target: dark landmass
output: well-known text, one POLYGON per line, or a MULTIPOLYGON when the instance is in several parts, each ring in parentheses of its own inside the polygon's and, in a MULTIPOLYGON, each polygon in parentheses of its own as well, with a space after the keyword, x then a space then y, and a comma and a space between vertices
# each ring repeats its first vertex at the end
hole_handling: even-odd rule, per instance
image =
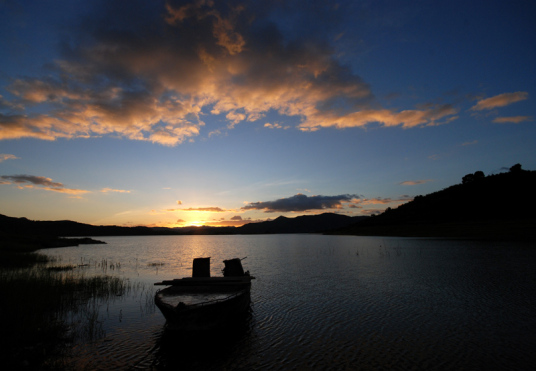
POLYGON ((336 229, 346 227, 369 217, 362 216, 354 217, 331 213, 325 213, 318 215, 309 215, 292 218, 281 216, 274 220, 256 223, 250 223, 236 229, 241 234, 273 234, 296 233, 324 233, 336 229))
POLYGON ((308 216, 301 216, 294 218, 288 218, 281 216, 274 220, 258 223, 252 223, 239 227, 210 227, 206 226, 198 227, 169 228, 161 227, 141 227, 97 226, 70 221, 33 221, 26 218, 16 218, 0 215, 0 235, 21 236, 33 239, 37 236, 44 241, 51 239, 59 241, 55 243, 75 241, 80 239, 66 239, 60 241, 56 236, 67 236, 71 237, 88 236, 129 236, 152 235, 209 235, 232 234, 299 233, 322 233, 334 229, 348 226, 365 217, 352 217, 330 213, 325 213, 320 215, 308 216))
POLYGON ((486 176, 480 171, 463 176, 462 183, 424 196, 416 196, 413 201, 404 204, 395 209, 388 209, 380 215, 369 217, 351 217, 333 213, 299 216, 294 218, 280 217, 270 221, 246 224, 240 227, 185 227, 181 228, 143 227, 97 226, 70 221, 34 221, 23 218, 16 218, 0 215, 0 247, 10 241, 16 240, 21 245, 37 245, 45 247, 68 246, 69 243, 97 243, 92 240, 81 242, 71 239, 61 239, 57 237, 168 235, 270 234, 299 233, 315 233, 386 236, 442 237, 504 239, 523 239, 536 240, 536 217, 533 212, 536 208, 536 198, 532 196, 536 185, 536 171, 526 171, 518 164, 511 167, 510 172, 486 176))
POLYGON ((351 226, 330 232, 331 234, 394 236, 445 237, 491 239, 536 240, 536 217, 534 213, 536 200, 533 194, 536 187, 536 171, 524 171, 519 164, 512 167, 509 172, 486 176, 480 171, 464 176, 461 183, 425 196, 418 196, 412 201, 402 205, 395 209, 388 209, 381 214, 361 221, 351 226))
POLYGON ((156 231, 152 228, 140 226, 134 227, 106 226, 97 226, 70 221, 65 220, 61 221, 35 221, 24 218, 14 218, 0 215, 0 232, 23 235, 52 236, 66 236, 73 237, 94 236, 141 235, 174 234, 171 230, 167 231, 156 231))
POLYGON ((30 252, 44 248, 78 246, 82 244, 107 244, 105 242, 87 237, 81 238, 64 238, 46 235, 15 234, 11 234, 3 232, 0 232, 0 250, 5 251, 30 252))

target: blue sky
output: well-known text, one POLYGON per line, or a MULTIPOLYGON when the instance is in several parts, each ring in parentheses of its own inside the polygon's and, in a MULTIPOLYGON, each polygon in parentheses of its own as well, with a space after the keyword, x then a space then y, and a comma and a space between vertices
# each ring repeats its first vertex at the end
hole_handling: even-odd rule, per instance
POLYGON ((336 212, 348 215, 370 215, 460 182, 463 175, 479 170, 487 174, 502 172, 518 162, 526 169, 536 170, 535 90, 536 84, 536 3, 529 1, 340 1, 58 1, 3 1, 0 7, 0 214, 39 220, 69 219, 94 224, 181 226, 192 225, 236 225, 283 216, 336 212))

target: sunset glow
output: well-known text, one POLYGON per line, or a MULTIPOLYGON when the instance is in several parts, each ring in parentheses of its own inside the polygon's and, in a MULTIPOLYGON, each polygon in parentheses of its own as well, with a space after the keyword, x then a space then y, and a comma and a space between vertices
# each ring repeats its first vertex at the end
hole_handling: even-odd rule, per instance
POLYGON ((354 216, 374 214, 460 182, 463 175, 480 170, 487 174, 502 172, 519 162, 527 169, 536 169, 536 73, 535 2, 497 2, 474 5, 459 1, 416 4, 409 2, 343 1, 338 2, 274 1, 72 1, 1 1, 0 7, 0 214, 39 220, 71 220, 98 225, 197 226, 235 226, 287 216, 333 212, 354 216))

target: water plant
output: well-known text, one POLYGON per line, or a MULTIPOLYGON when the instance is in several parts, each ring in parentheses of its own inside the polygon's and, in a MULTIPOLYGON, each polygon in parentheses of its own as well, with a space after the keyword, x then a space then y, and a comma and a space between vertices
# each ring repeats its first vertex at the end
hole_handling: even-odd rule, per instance
POLYGON ((78 267, 73 265, 46 266, 52 260, 44 255, 33 253, 17 253, 0 249, 0 317, 5 319, 0 340, 0 350, 4 364, 13 369, 28 368, 54 368, 54 364, 65 355, 68 344, 73 344, 78 341, 89 341, 103 337, 105 333, 99 320, 99 309, 102 302, 122 295, 130 290, 132 286, 128 279, 106 275, 86 277, 78 267))

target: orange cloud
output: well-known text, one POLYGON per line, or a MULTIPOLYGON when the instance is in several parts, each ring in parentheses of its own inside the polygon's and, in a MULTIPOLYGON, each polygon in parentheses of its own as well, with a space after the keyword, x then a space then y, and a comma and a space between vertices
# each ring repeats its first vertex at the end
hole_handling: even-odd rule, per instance
POLYGON ((230 210, 223 209, 219 207, 198 207, 200 208, 195 208, 179 209, 175 209, 172 211, 193 211, 212 212, 225 212, 230 210))
POLYGON ((266 123, 265 122, 264 127, 272 129, 282 129, 286 130, 290 128, 290 126, 282 126, 281 124, 277 123, 272 124, 268 123, 266 123))
POLYGON ((410 201, 414 199, 408 195, 404 195, 397 199, 385 198, 378 197, 380 198, 364 199, 359 202, 364 205, 370 205, 381 204, 381 205, 393 203, 405 203, 410 201))
POLYGON ((478 140, 476 140, 469 142, 465 142, 461 144, 461 146, 465 146, 474 145, 478 143, 478 140))
POLYGON ((422 184, 433 181, 430 179, 426 179, 424 180, 418 180, 408 181, 404 181, 398 184, 401 185, 410 186, 422 184))
POLYGON ((104 188, 99 192, 106 193, 112 193, 110 192, 117 193, 131 193, 131 191, 129 190, 111 189, 112 188, 104 188))
MULTIPOLYGON (((63 193, 71 195, 79 195, 89 193, 91 192, 87 190, 73 189, 63 188, 59 188, 43 187, 42 189, 49 191, 57 192, 59 193, 63 193)), ((29 186, 29 188, 33 188, 33 186, 29 186)))
POLYGON ((494 119, 493 122, 496 123, 514 123, 516 124, 527 121, 532 121, 534 117, 528 116, 514 116, 512 117, 499 117, 494 119))
POLYGON ((444 105, 425 110, 405 110, 398 113, 387 109, 370 110, 370 109, 339 116, 329 113, 316 112, 309 117, 299 126, 301 130, 308 131, 318 130, 319 127, 328 127, 332 126, 337 128, 362 127, 372 123, 378 123, 388 127, 395 126, 401 126, 404 128, 410 128, 418 126, 429 126, 439 124, 439 120, 443 119, 456 114, 459 110, 449 105, 444 105))
POLYGON ((15 159, 19 159, 21 158, 14 156, 16 155, 8 154, 0 154, 0 162, 2 162, 6 160, 15 159))
POLYGON ((524 100, 528 99, 528 92, 515 92, 513 93, 506 93, 500 94, 496 96, 485 99, 479 100, 475 106, 471 107, 471 110, 476 111, 485 110, 489 110, 494 108, 506 106, 513 103, 524 100))
MULTIPOLYGON (((159 18, 150 18, 153 26, 139 25, 141 37, 135 32, 125 33, 121 38, 103 26, 97 26, 99 31, 81 35, 73 33, 73 49, 56 59, 54 67, 56 72, 45 78, 18 78, 8 88, 16 98, 13 102, 1 101, 0 107, 32 108, 31 112, 0 113, 0 139, 33 138, 47 140, 62 138, 88 138, 108 135, 174 146, 199 136, 204 125, 203 114, 224 115, 228 122, 227 131, 240 123, 257 121, 272 111, 284 116, 298 117, 301 121, 299 130, 314 131, 326 127, 344 128, 365 126, 374 122, 387 127, 399 126, 406 128, 443 124, 453 120, 458 110, 449 105, 440 105, 426 109, 396 111, 372 106, 374 98, 369 86, 348 67, 341 64, 331 48, 320 40, 303 43, 285 43, 275 26, 259 33, 257 22, 263 23, 262 14, 254 12, 253 7, 235 7, 207 0, 200 0, 186 5, 176 6, 166 3, 159 18)), ((280 124, 268 124, 266 128, 289 128, 280 124)), ((222 133, 217 127, 209 133, 222 133)))

